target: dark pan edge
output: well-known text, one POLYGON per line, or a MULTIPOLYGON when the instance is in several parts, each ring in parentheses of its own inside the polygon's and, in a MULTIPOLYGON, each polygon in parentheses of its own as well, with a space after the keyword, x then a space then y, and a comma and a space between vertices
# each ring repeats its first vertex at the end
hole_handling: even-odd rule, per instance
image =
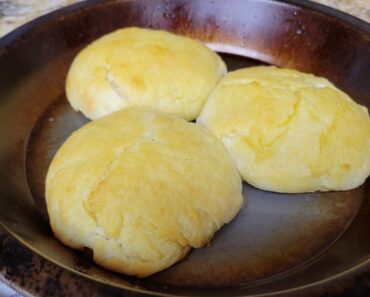
MULTIPOLYGON (((301 7, 333 17, 353 26, 369 34, 370 34, 370 23, 344 12, 328 6, 321 4, 316 3, 306 0, 260 0, 266 2, 270 2, 294 6, 298 8, 301 7)), ((0 50, 8 45, 19 37, 24 33, 35 28, 38 24, 55 16, 62 15, 67 12, 71 12, 77 10, 81 8, 85 8, 91 5, 102 3, 102 1, 98 0, 89 0, 76 3, 59 9, 48 13, 22 25, 16 29, 8 33, 0 38, 0 50)))
POLYGON ((70 5, 64 7, 50 12, 36 18, 20 26, 6 34, 0 38, 0 55, 2 49, 9 45, 26 32, 34 29, 40 24, 47 20, 51 19, 55 16, 60 16, 65 13, 75 11, 81 8, 85 8, 95 4, 103 2, 99 0, 87 0, 70 5))
POLYGON ((370 34, 370 23, 366 22, 366 21, 342 11, 328 6, 307 0, 265 0, 272 2, 284 3, 298 7, 302 7, 316 12, 321 13, 350 24, 367 33, 370 34))
MULTIPOLYGON (((316 12, 325 14, 342 21, 355 27, 360 30, 364 31, 366 34, 370 34, 370 24, 360 19, 330 7, 305 0, 261 0, 263 1, 291 5, 298 7, 303 7, 316 12)), ((100 0, 91 0, 71 5, 49 13, 23 25, 0 38, 0 54, 3 49, 25 33, 26 32, 35 29, 37 25, 56 16, 92 5, 102 3, 100 0)), ((342 272, 322 280, 298 287, 290 289, 278 291, 277 292, 252 295, 256 297, 261 296, 274 296, 284 294, 289 294, 301 290, 316 287, 322 285, 329 285, 331 282, 340 278, 353 277, 366 271, 370 266, 370 258, 342 272)), ((102 283, 94 278, 56 262, 41 254, 20 237, 8 228, 0 218, 0 225, 10 234, 22 244, 22 245, 51 262, 69 271, 94 281, 102 283)), ((172 294, 168 294, 157 292, 149 292, 136 288, 127 288, 110 284, 117 288, 124 289, 143 294, 149 294, 157 296, 173 296, 172 294)), ((17 286, 13 286, 18 290, 23 293, 23 290, 17 286)))
MULTIPOLYGON (((322 292, 322 286, 329 288, 334 285, 333 282, 339 279, 349 282, 363 273, 369 273, 370 263, 370 258, 359 264, 342 272, 325 279, 305 285, 290 289, 282 290, 269 293, 265 293, 252 295, 248 295, 248 297, 287 296, 295 296, 292 294, 300 293, 304 296, 316 296, 315 291, 320 289, 321 294, 322 292)), ((41 254, 31 246, 26 243, 23 239, 10 230, 0 221, 0 225, 12 236, 25 247, 33 252, 49 261, 57 266, 62 268, 72 273, 106 286, 107 284, 88 275, 59 263, 48 257, 41 254)), ((169 293, 168 294, 154 291, 144 290, 133 287, 129 288, 112 284, 107 285, 118 289, 125 290, 149 296, 158 296, 169 297, 173 296, 184 297, 188 297, 188 295, 181 295, 169 293)), ((17 291, 23 293, 24 290, 20 286, 14 285, 10 285, 17 291)), ((0 273, 0 279, 3 279, 0 273)))

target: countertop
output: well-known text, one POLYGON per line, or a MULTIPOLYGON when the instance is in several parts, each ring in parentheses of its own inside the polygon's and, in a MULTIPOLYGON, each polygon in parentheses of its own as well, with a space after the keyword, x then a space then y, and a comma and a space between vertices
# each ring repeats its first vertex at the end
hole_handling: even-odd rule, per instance
MULTIPOLYGON (((81 281, 81 278, 67 271, 62 270, 54 265, 27 250, 13 239, 11 238, 0 228, 0 297, 7 296, 22 296, 4 285, 1 281, 8 283, 17 283, 18 289, 25 289, 24 294, 28 294, 44 296, 69 296, 73 295, 84 296, 104 296, 109 292, 104 292, 101 286, 90 281, 81 281), (20 265, 15 269, 9 269, 9 267, 16 267, 17 263, 20 265), (26 283, 28 279, 32 279, 32 283, 26 283), (82 291, 82 284, 84 287, 82 291)), ((17 27, 41 15, 67 5, 75 3, 80 1, 72 0, 0 0, 0 37, 11 31, 17 27)), ((325 5, 333 7, 353 15, 370 23, 370 0, 315 0, 325 5)), ((356 296, 360 296, 362 289, 358 288, 356 296)))

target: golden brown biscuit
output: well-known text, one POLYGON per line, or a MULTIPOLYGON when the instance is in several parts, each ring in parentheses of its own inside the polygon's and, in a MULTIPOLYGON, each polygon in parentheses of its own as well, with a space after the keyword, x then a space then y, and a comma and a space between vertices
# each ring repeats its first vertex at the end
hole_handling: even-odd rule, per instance
POLYGON ((189 38, 179 36, 163 31, 134 28, 125 28, 106 35, 93 42, 79 53, 73 62, 68 74, 66 88, 67 98, 74 109, 81 112, 90 119, 96 119, 132 105, 145 106, 168 112, 188 120, 193 120, 198 116, 203 105, 211 91, 219 80, 226 72, 226 66, 219 56, 200 42, 189 38))
POLYGON ((370 119, 367 109, 355 102, 326 79, 292 70, 269 67, 254 67, 231 72, 223 79, 212 93, 197 121, 211 130, 225 145, 237 166, 244 180, 259 188, 272 191, 288 193, 352 189, 362 184, 370 173, 370 119))
POLYGON ((135 107, 131 107, 90 123, 76 131, 62 146, 51 163, 46 180, 46 201, 51 224, 55 236, 68 246, 78 249, 88 247, 94 251, 94 259, 98 264, 115 271, 142 277, 163 270, 184 257, 192 247, 199 248, 206 244, 220 227, 231 220, 237 213, 242 205, 241 178, 223 145, 209 132, 199 125, 156 111, 135 107))

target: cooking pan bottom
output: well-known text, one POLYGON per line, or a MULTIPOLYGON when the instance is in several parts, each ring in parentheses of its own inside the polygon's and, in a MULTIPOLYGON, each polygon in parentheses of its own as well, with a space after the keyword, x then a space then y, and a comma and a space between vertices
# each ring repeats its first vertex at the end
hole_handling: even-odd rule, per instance
MULTIPOLYGON (((327 248, 344 232, 358 212, 364 196, 362 188, 343 192, 293 194, 279 194, 259 190, 244 183, 243 190, 245 201, 240 213, 233 221, 218 232, 209 246, 201 249, 193 250, 185 260, 164 271, 146 279, 145 283, 154 283, 170 286, 193 287, 222 287, 253 283, 270 278, 274 278, 291 271, 313 259, 327 248)), ((28 146, 26 164, 29 185, 40 214, 47 224, 47 216, 44 195, 44 181, 49 164, 56 151, 72 132, 89 121, 80 114, 73 111, 63 95, 45 111, 34 128, 28 146)), ((111 273, 97 267, 90 261, 82 261, 85 265, 81 268, 81 257, 76 254, 75 261, 71 267, 97 278, 105 279, 111 273)), ((223 58, 227 63, 229 70, 262 64, 260 62, 239 56, 223 54, 223 58)), ((116 278, 125 278, 112 273, 116 278)))

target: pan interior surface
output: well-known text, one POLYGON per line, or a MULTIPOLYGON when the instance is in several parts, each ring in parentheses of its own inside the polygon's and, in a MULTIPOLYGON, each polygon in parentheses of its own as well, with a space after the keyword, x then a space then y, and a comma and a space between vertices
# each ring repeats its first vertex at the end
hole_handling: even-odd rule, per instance
POLYGON ((234 0, 227 4, 223 1, 109 1, 76 5, 51 15, 2 40, 0 55, 0 161, 2 169, 0 173, 0 220, 2 225, 28 247, 50 260, 68 269, 110 286, 154 294, 220 296, 266 294, 303 287, 335 276, 369 259, 370 244, 366 227, 370 223, 369 180, 360 188, 343 192, 293 194, 279 194, 259 190, 243 183, 244 205, 237 217, 217 233, 209 246, 192 251, 185 260, 164 271, 142 280, 110 272, 98 267, 84 254, 65 247, 54 238, 49 227, 44 195, 44 182, 48 166, 56 151, 72 132, 89 121, 80 114, 73 111, 66 100, 64 91, 66 74, 73 58, 83 46, 105 33, 126 26, 138 26, 160 28, 199 39, 220 52, 230 70, 264 64, 289 67, 327 77, 363 105, 370 107, 370 87, 367 79, 370 74, 370 34, 322 13, 283 2, 234 0), (344 46, 338 49, 330 41, 339 40, 344 46))
MULTIPOLYGON (((208 247, 194 250, 186 259, 167 270, 148 278, 148 281, 167 285, 193 287, 228 287, 257 281, 292 269, 312 258, 333 243, 346 228, 355 216, 361 204, 363 195, 361 188, 352 191, 325 193, 313 193, 289 195, 266 192, 243 183, 243 193, 245 200, 243 207, 236 219, 219 231, 208 247)), ((42 114, 31 135, 26 162, 28 180, 37 208, 42 214, 47 225, 47 215, 44 194, 44 180, 50 163, 57 150, 71 133, 87 122, 86 118, 80 113, 73 111, 65 98, 61 97, 42 114)), ((223 58, 231 69, 249 66, 258 62, 243 57, 223 54, 223 58)))

